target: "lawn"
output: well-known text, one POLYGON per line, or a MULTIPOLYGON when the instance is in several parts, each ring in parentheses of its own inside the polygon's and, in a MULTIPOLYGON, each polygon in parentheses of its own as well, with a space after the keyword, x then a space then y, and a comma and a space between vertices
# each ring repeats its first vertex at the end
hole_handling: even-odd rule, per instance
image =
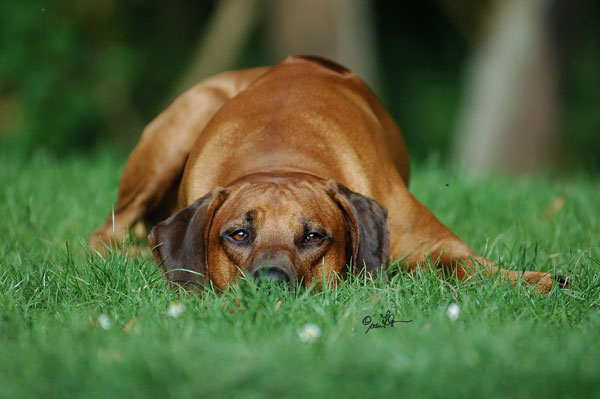
POLYGON ((86 237, 101 222, 114 203, 119 173, 126 159, 109 150, 59 160, 41 151, 32 153, 0 148, 0 397, 274 397, 512 397, 600 397, 600 178, 581 172, 566 175, 515 179, 498 174, 476 178, 456 168, 446 168, 434 160, 414 167, 411 191, 477 252, 512 269, 559 271, 571 277, 571 289, 553 290, 547 297, 487 280, 481 283, 442 282, 428 269, 416 277, 391 268, 387 282, 354 280, 320 293, 276 287, 258 288, 246 282, 220 296, 210 292, 201 295, 181 293, 166 287, 151 258, 111 254, 104 258, 87 248, 86 237), (413 320, 366 332, 362 320, 369 315, 376 322, 389 310, 397 320, 413 320), (313 341, 302 341, 300 334, 308 323, 318 326, 313 341), (449 318, 448 307, 456 303, 461 311, 449 318))

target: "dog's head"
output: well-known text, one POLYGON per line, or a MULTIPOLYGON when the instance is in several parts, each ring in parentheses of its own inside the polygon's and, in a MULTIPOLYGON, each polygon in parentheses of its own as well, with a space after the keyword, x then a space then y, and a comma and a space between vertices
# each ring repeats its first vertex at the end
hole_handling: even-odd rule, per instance
POLYGON ((330 284, 339 276, 344 277, 352 264, 352 272, 381 270, 387 263, 389 246, 386 209, 374 200, 356 193, 333 181, 326 183, 299 181, 280 182, 248 183, 228 188, 217 188, 195 202, 154 227, 149 237, 155 259, 164 272, 167 280, 180 283, 208 283, 209 279, 216 288, 224 288, 243 274, 254 278, 287 281, 301 281, 306 286, 323 279, 330 284))

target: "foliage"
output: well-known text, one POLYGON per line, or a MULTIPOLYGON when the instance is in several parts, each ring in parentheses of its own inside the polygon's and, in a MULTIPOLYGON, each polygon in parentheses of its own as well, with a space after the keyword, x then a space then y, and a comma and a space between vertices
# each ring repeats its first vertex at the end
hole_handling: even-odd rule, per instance
POLYGON ((0 3, 0 36, 4 48, 0 55, 0 130, 5 131, 2 135, 15 137, 29 148, 45 147, 59 154, 65 154, 73 150, 90 149, 104 136, 115 142, 128 145, 138 136, 144 124, 151 120, 168 99, 166 94, 171 87, 171 82, 184 66, 196 41, 192 39, 198 36, 213 2, 184 1, 171 4, 159 1, 61 0, 50 2, 39 0, 0 3))
MULTIPOLYGON (((19 141, 28 150, 45 148, 60 155, 108 143, 116 144, 122 149, 131 147, 144 126, 178 94, 173 92, 199 45, 207 23, 215 8, 217 0, 167 2, 156 0, 143 1, 91 0, 29 0, 0 2, 0 40, 3 46, 0 55, 0 143, 19 141)), ((414 159, 422 159, 434 149, 444 156, 448 154, 462 95, 461 89, 469 60, 476 43, 461 35, 441 6, 433 2, 404 2, 374 1, 373 5, 381 98, 401 126, 414 159)), ((600 144, 600 115, 597 111, 600 56, 600 33, 596 21, 600 9, 596 1, 587 0, 576 6, 567 3, 556 13, 564 16, 560 38, 554 41, 563 62, 561 66, 562 94, 564 109, 562 114, 560 163, 598 168, 600 159, 597 155, 600 144)), ((247 67, 277 62, 269 57, 269 30, 263 20, 249 38, 234 67, 247 67)))

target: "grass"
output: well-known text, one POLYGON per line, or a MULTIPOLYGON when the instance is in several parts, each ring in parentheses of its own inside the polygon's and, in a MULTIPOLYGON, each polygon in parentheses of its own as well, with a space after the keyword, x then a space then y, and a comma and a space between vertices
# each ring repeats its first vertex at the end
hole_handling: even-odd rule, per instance
POLYGON ((600 179, 582 172, 573 176, 512 179, 501 175, 474 178, 459 170, 444 168, 434 161, 415 168, 411 185, 413 192, 477 252, 514 269, 562 271, 573 279, 570 290, 554 290, 545 298, 523 289, 497 284, 491 280, 481 284, 441 282, 427 269, 417 278, 402 272, 390 272, 389 282, 351 280, 334 289, 316 293, 278 287, 260 288, 244 283, 222 295, 180 293, 166 287, 151 258, 112 254, 104 258, 86 248, 85 238, 101 222, 115 200, 118 176, 125 160, 106 150, 90 157, 53 158, 42 152, 30 154, 2 149, 0 158, 0 397, 370 397, 409 396, 446 397, 561 397, 600 396, 600 225, 600 179), (375 320, 389 309, 399 319, 414 321, 364 333, 363 318, 370 314, 375 320), (319 326, 322 335, 312 343, 300 342, 299 331, 309 322, 319 326), (460 317, 454 322, 445 313, 452 302, 460 304, 460 317), (179 317, 169 316, 169 308, 175 300, 186 308, 179 317))

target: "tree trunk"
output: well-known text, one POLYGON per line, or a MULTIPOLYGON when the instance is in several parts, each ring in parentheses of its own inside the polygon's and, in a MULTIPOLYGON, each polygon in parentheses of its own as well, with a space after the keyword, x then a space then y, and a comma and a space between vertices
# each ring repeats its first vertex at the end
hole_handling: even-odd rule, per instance
POLYGON ((479 172, 498 168, 516 174, 538 171, 548 164, 556 145, 558 101, 557 84, 557 65, 550 43, 548 23, 549 0, 507 0, 497 2, 488 31, 478 47, 467 80, 465 97, 454 145, 454 157, 463 162, 470 171, 479 172))

